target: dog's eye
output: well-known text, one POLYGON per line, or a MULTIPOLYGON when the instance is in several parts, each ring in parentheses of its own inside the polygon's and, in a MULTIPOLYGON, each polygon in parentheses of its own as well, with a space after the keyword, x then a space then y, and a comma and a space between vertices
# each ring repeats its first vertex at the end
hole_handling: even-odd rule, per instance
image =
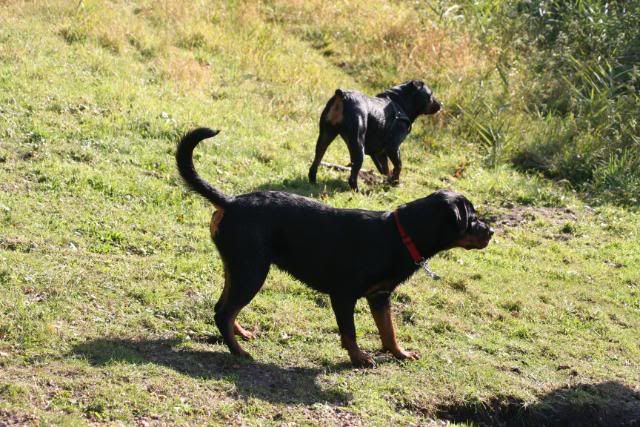
POLYGON ((413 97, 421 100, 425 100, 425 94, 426 96, 427 103, 431 98, 431 93, 422 91, 417 91, 413 96, 413 97))

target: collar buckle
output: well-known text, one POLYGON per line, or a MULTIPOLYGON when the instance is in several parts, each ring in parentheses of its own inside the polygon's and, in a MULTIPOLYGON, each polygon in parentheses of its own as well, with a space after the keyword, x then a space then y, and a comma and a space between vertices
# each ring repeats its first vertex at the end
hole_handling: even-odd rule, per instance
POLYGON ((438 274, 433 271, 428 264, 428 260, 423 258, 422 260, 416 262, 416 265, 419 265, 432 280, 440 280, 441 278, 438 274))

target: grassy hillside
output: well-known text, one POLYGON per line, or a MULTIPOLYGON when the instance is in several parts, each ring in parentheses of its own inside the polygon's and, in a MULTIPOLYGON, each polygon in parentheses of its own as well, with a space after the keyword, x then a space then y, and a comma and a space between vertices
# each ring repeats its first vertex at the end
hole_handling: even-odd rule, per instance
MULTIPOLYGON (((522 56, 486 17, 497 10, 443 2, 430 9, 414 2, 226 1, 86 1, 0 2, 0 423, 81 425, 94 423, 138 425, 265 424, 361 425, 485 422, 561 423, 566 420, 609 421, 613 425, 640 419, 640 254, 638 209, 610 191, 549 173, 525 173, 517 159, 542 136, 566 143, 565 120, 589 118, 576 111, 560 117, 527 110, 522 88, 544 83, 546 76, 524 66, 522 56), (173 152, 178 136, 198 124, 222 129, 222 133, 197 149, 195 163, 202 175, 230 195, 258 189, 282 189, 317 198, 333 206, 388 210, 443 187, 465 193, 497 230, 494 241, 484 252, 456 250, 437 256, 430 265, 444 278, 438 282, 418 273, 394 295, 394 315, 400 341, 423 356, 418 362, 399 363, 377 352, 377 369, 351 369, 326 298, 273 268, 263 289, 239 318, 259 335, 244 347, 257 358, 250 363, 232 357, 218 339, 212 313, 223 283, 221 262, 208 235, 211 206, 184 189, 175 171, 173 152), (320 111, 337 86, 370 92, 416 76, 424 79, 448 108, 436 117, 419 119, 402 149, 405 167, 400 188, 365 184, 361 193, 349 192, 345 173, 320 168, 317 187, 306 183, 320 111)), ((359 341, 366 351, 375 352, 380 344, 367 305, 359 302, 356 315, 359 341)), ((325 160, 346 165, 349 156, 343 142, 335 141, 325 160)))

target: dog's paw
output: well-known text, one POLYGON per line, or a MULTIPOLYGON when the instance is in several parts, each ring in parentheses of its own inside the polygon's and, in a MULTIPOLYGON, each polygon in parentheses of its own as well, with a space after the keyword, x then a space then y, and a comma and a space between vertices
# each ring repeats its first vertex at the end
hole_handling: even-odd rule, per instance
POLYGON ((420 357, 419 353, 414 351, 407 351, 400 348, 401 349, 395 350, 397 351, 392 351, 392 353, 395 358, 399 360, 418 360, 420 357))
POLYGON ((360 352, 356 354, 350 355, 351 361, 354 367, 363 368, 374 368, 376 365, 375 360, 369 355, 363 352, 360 352))
POLYGON ((399 186, 400 184, 399 178, 391 176, 387 178, 387 184, 391 186, 399 186))
POLYGON ((236 321, 234 324, 234 333, 242 338, 242 339, 247 341, 252 340, 256 337, 256 334, 245 329, 236 321))
POLYGON ((352 191, 357 192, 359 191, 358 185, 357 178, 353 178, 351 176, 348 180, 348 183, 352 191))
POLYGON ((243 340, 248 341, 253 340, 256 338, 256 334, 254 332, 246 331, 248 330, 243 330, 243 331, 240 335, 243 340))

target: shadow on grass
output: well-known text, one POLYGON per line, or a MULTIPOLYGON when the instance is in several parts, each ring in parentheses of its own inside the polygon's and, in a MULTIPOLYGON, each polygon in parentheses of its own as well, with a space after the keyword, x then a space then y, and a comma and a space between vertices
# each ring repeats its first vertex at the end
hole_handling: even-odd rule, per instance
MULTIPOLYGON (((246 361, 225 352, 207 351, 181 347, 182 340, 176 339, 134 340, 120 339, 97 339, 80 344, 74 347, 72 354, 86 357, 91 365, 104 366, 114 363, 146 364, 150 363, 166 366, 185 375, 201 379, 213 379, 229 381, 235 383, 237 393, 243 397, 255 397, 269 402, 291 404, 305 404, 321 403, 344 404, 350 400, 350 396, 340 392, 321 389, 316 383, 315 379, 321 373, 321 369, 305 368, 286 368, 254 361, 246 361)), ((335 369, 341 369, 339 365, 335 369)))
MULTIPOLYGON (((312 184, 305 178, 284 179, 282 182, 272 182, 260 185, 256 189, 256 191, 284 191, 308 197, 316 197, 322 194, 332 194, 352 191, 347 180, 348 174, 344 180, 333 178, 328 178, 323 180, 319 178, 316 184, 312 184)), ((379 191, 388 191, 391 187, 383 182, 367 182, 361 179, 359 186, 359 191, 364 194, 368 194, 379 191)))
POLYGON ((257 186, 256 191, 284 191, 308 197, 316 197, 320 194, 327 193, 338 193, 351 191, 346 179, 343 180, 334 178, 325 179, 325 180, 318 179, 317 184, 311 184, 306 177, 297 177, 299 178, 285 179, 280 182, 271 182, 257 186))
POLYGON ((640 392, 614 381, 595 384, 583 384, 560 388, 540 397, 538 402, 526 403, 520 399, 510 396, 497 396, 488 401, 458 402, 439 406, 436 410, 437 417, 454 423, 471 423, 486 426, 640 426, 640 392))

